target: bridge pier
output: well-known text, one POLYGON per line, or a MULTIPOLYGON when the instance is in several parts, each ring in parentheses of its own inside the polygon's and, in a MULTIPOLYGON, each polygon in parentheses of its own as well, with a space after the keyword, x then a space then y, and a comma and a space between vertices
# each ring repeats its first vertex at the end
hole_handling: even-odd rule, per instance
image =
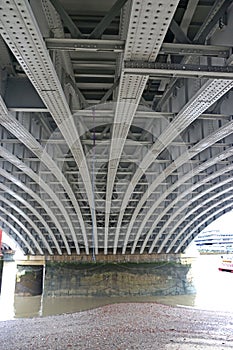
POLYGON ((11 260, 2 260, 3 264, 2 266, 1 281, 0 306, 1 312, 0 319, 2 319, 2 317, 6 317, 9 319, 13 318, 14 312, 14 303, 15 283, 16 269, 16 265, 15 261, 11 260))
POLYGON ((53 296, 67 296, 71 295, 80 296, 144 296, 167 295, 189 294, 195 292, 193 282, 191 271, 191 265, 192 259, 179 255, 170 255, 156 254, 154 255, 98 255, 96 262, 91 261, 91 257, 83 256, 51 256, 46 259, 46 267, 44 289, 44 295, 53 296))
POLYGON ((20 295, 26 296, 30 296, 41 295, 43 292, 44 276, 44 272, 45 260, 43 256, 27 256, 27 260, 20 260, 16 261, 17 269, 15 287, 15 294, 20 295))
POLYGON ((91 256, 66 255, 58 256, 29 256, 24 260, 17 261, 10 263, 17 265, 17 273, 14 277, 15 287, 14 285, 15 294, 22 295, 38 295, 42 294, 46 296, 145 296, 189 294, 195 292, 192 275, 192 266, 193 258, 176 254, 126 255, 109 255, 99 254, 95 262, 93 261, 91 256))

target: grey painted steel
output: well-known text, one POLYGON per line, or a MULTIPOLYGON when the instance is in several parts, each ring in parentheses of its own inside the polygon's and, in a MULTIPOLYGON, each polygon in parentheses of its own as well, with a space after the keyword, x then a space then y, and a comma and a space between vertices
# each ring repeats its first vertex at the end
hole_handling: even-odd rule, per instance
MULTIPOLYGON (((61 206, 61 212, 63 212, 65 209, 57 196, 49 186, 31 169, 18 158, 2 147, 0 147, 0 156, 2 157, 15 166, 37 183, 46 193, 50 195, 50 196, 56 204, 59 209, 61 206)), ((69 247, 64 233, 62 228, 59 222, 54 214, 47 204, 43 202, 41 198, 34 193, 33 192, 33 196, 41 206, 46 211, 53 221, 58 230, 58 231, 63 239, 68 253, 70 253, 69 247)), ((61 251, 56 239, 53 234, 46 222, 45 222, 41 216, 42 223, 44 221, 44 225, 52 238, 55 245, 57 249, 59 254, 61 254, 61 251)), ((15 182, 19 183, 18 179, 15 179, 15 182)), ((25 191, 27 188, 25 185, 25 191)))
POLYGON ((63 7, 60 1, 58 0, 50 0, 52 4, 56 10, 60 15, 65 24, 68 28, 72 36, 76 38, 83 36, 77 27, 68 14, 63 7))
MULTIPOLYGON (((210 214, 209 216, 202 221, 198 223, 197 227, 193 230, 188 233, 187 235, 179 245, 176 250, 175 252, 176 254, 185 243, 192 234, 200 227, 204 225, 206 221, 208 221, 212 218, 216 216, 218 214, 222 212, 226 213, 225 212, 227 208, 227 210, 232 210, 233 207, 232 202, 228 204, 224 206, 223 206, 219 209, 210 214)), ((208 209, 207 212, 209 211, 208 209)), ((232 196, 231 197, 232 199, 232 196)), ((170 248, 169 249, 170 251, 170 248)))
MULTIPOLYGON (((31 240, 35 246, 40 255, 44 255, 44 253, 42 249, 35 238, 34 237, 32 233, 23 225, 19 219, 14 216, 14 215, 4 208, 2 207, 0 207, 0 211, 1 211, 9 217, 25 232, 26 236, 28 236, 31 240)), ((50 247, 49 249, 48 243, 46 244, 48 248, 47 249, 49 250, 50 254, 52 253, 50 247)), ((45 238, 44 239, 45 241, 45 238)))
MULTIPOLYGON (((224 126, 208 136, 186 152, 176 159, 172 164, 168 166, 160 176, 158 176, 145 193, 139 202, 136 208, 131 220, 127 231, 126 238, 129 238, 131 229, 136 218, 138 214, 148 198, 164 179, 171 174, 177 169, 188 161, 196 155, 204 150, 208 147, 227 136, 232 134, 233 123, 229 122, 224 126)), ((148 218, 151 216, 161 201, 167 197, 167 190, 162 195, 152 206, 147 212, 141 224, 136 237, 135 241, 137 241, 141 234, 148 218)), ((148 233, 147 237, 149 237, 158 222, 156 219, 148 233)), ((183 177, 176 183, 175 187, 173 184, 172 188, 177 187, 183 183, 183 177)), ((192 170, 190 175, 188 176, 192 177, 196 175, 196 171, 192 170)), ((126 249, 127 240, 124 247, 126 249)), ((200 165, 200 169, 204 168, 200 165)), ((225 153, 229 154, 229 151, 225 153)), ((219 155, 217 159, 220 159, 219 155)), ((166 208, 163 210, 166 211, 166 208)), ((168 191, 170 192, 170 188, 168 191)))
MULTIPOLYGON (((217 193, 201 203, 201 208, 208 204, 208 208, 203 210, 202 211, 202 212, 196 215, 194 219, 191 219, 187 225, 180 230, 176 237, 167 249, 165 253, 169 253, 169 252, 175 244, 177 240, 181 237, 183 233, 188 232, 189 234, 189 227, 197 220, 203 216, 214 208, 217 207, 233 197, 233 195, 224 197, 223 199, 219 200, 215 203, 213 205, 209 205, 209 201, 210 202, 222 195, 225 194, 229 193, 229 191, 233 189, 233 187, 231 187, 217 193)), ((166 238, 161 245, 158 250, 158 253, 161 252, 164 247, 168 241, 170 237, 168 234, 166 238)), ((185 215, 184 220, 189 216, 197 211, 200 207, 200 205, 192 209, 189 213, 185 215)), ((178 221, 174 227, 175 230, 180 224, 180 221, 178 221)))
MULTIPOLYGON (((213 194, 210 192, 230 182, 232 178, 229 178, 219 183, 208 188, 204 191, 203 191, 192 199, 191 200, 187 200, 187 202, 183 208, 184 209, 186 209, 187 205, 190 204, 196 200, 197 200, 206 194, 213 194)), ((215 178, 218 176, 222 175, 233 169, 232 166, 228 166, 228 167, 211 175, 207 177, 201 181, 196 185, 194 185, 191 187, 193 191, 202 185, 215 178)), ((190 194, 190 189, 184 192, 173 201, 173 205, 179 201, 181 199, 190 194)), ((152 251, 160 236, 160 232, 159 234, 154 240, 150 248, 149 252, 153 252, 152 251)), ((168 224, 172 221, 169 219, 164 228, 165 229, 168 224)), ((170 235, 171 234, 167 235, 166 239, 170 239, 170 235)))
MULTIPOLYGON (((62 185, 66 191, 69 196, 80 219, 80 223, 83 228, 86 228, 82 224, 83 219, 81 213, 80 209, 75 198, 71 188, 69 184, 64 176, 61 171, 56 164, 44 149, 28 131, 15 119, 9 114, 4 103, 2 99, 0 99, 0 104, 1 116, 0 123, 8 130, 14 135, 40 159, 42 163, 43 163, 47 166, 62 185)), ((65 217, 66 217, 67 223, 70 228, 76 247, 77 252, 79 253, 79 249, 77 240, 76 235, 71 222, 69 216, 64 213, 65 217)))
MULTIPOLYGON (((74 51, 99 51, 97 52, 105 51, 105 52, 109 50, 110 51, 118 52, 119 53, 124 51, 124 46, 125 42, 123 40, 91 39, 83 39, 61 38, 46 38, 45 41, 47 48, 51 50, 74 51)), ((220 51, 220 47, 218 51, 219 52, 220 51)))
POLYGON ((190 0, 187 5, 187 8, 185 12, 181 22, 180 25, 181 30, 187 35, 188 30, 189 26, 191 23, 191 21, 197 7, 199 0, 190 0))
POLYGON ((223 67, 215 66, 198 65, 184 64, 175 64, 155 63, 153 64, 145 62, 138 61, 134 62, 129 61, 124 63, 124 73, 134 75, 147 75, 151 77, 174 77, 172 76, 179 77, 202 78, 211 78, 228 79, 228 80, 233 78, 233 68, 230 66, 223 67))
MULTIPOLYGON (((50 255, 53 255, 53 253, 49 245, 48 246, 48 242, 44 239, 43 234, 39 228, 37 226, 30 218, 30 217, 23 212, 23 210, 22 210, 15 205, 13 204, 3 196, 0 195, 0 201, 1 201, 5 203, 11 208, 15 211, 19 213, 19 215, 23 217, 30 225, 33 229, 42 239, 46 247, 47 248, 50 255)), ((61 255, 61 252, 60 253, 61 255)))
MULTIPOLYGON (((205 11, 202 1, 190 0, 186 2, 166 0, 157 1, 145 0, 94 1, 34 0, 2 0, 0 6, 0 31, 2 35, 0 58, 0 133, 1 143, 0 152, 1 202, 4 210, 9 209, 16 219, 21 218, 27 232, 20 228, 21 238, 33 235, 40 248, 48 254, 88 254, 91 248, 93 256, 99 252, 107 254, 132 253, 172 252, 183 249, 208 221, 202 219, 212 215, 216 210, 214 206, 201 217, 200 211, 217 202, 216 191, 224 193, 229 185, 225 178, 231 173, 232 143, 232 98, 233 94, 232 39, 233 1, 204 1, 205 11), (181 210, 187 210, 190 205, 190 215, 181 217, 181 210), (219 181, 219 187, 212 186, 208 181, 219 181), (200 189, 205 197, 202 208, 200 189), (160 108, 164 112, 154 112, 151 108, 160 108)), ((39 253, 38 247, 30 240, 34 253, 39 253)), ((28 248, 17 236, 26 252, 28 248)), ((219 208, 225 204, 219 200, 219 208)))
MULTIPOLYGON (((195 43, 202 44, 205 42, 213 27, 214 26, 216 26, 216 22, 218 22, 220 17, 222 13, 221 8, 224 8, 224 11, 226 11, 226 7, 231 3, 224 0, 219 0, 214 2, 214 4, 210 12, 206 18, 202 25, 199 29, 193 40, 195 43)), ((177 80, 176 78, 173 78, 169 83, 163 95, 163 96, 158 103, 156 107, 157 110, 161 110, 163 105, 169 98, 173 91, 173 89, 177 80)), ((192 57, 188 56, 187 55, 182 61, 182 63, 188 63, 192 57)))
POLYGON ((100 38, 101 36, 107 28, 108 26, 120 11, 121 9, 125 4, 125 3, 130 0, 116 0, 116 2, 115 2, 110 10, 104 17, 97 25, 94 29, 89 36, 89 38, 100 38))
MULTIPOLYGON (((9 5, 7 1, 3 1, 5 8, 6 17, 2 18, 2 25, 5 30, 1 31, 2 35, 17 58, 34 86, 53 117, 67 142, 79 167, 84 183, 87 192, 90 208, 94 206, 93 202, 91 180, 85 157, 78 133, 70 110, 59 81, 46 48, 42 37, 30 7, 30 5, 23 1, 17 1, 9 5), (12 10, 18 19, 12 26, 7 21, 7 15, 12 16, 12 10), (24 42, 24 31, 27 32, 28 40, 24 42)), ((72 196, 72 201, 76 209, 78 217, 82 220, 81 213, 77 202, 73 194, 68 192, 69 196, 72 196)), ((95 235, 95 249, 97 254, 98 250, 96 222, 95 213, 92 219, 95 235)), ((76 234, 70 226, 78 254, 79 250, 76 234)), ((84 225, 81 224, 83 229, 84 225)))
MULTIPOLYGON (((101 52, 112 51, 120 53, 124 51, 125 44, 125 40, 91 39, 83 39, 61 38, 46 38, 45 41, 47 48, 51 50, 72 51, 96 51, 101 52)), ((172 43, 163 43, 160 49, 159 54, 163 55, 167 54, 184 55, 207 56, 211 56, 227 58, 231 55, 231 46, 209 45, 194 44, 172 43)))
MULTIPOLYGON (((126 45, 124 55, 124 60, 137 60, 144 59, 150 62, 155 60, 159 52, 162 43, 161 39, 165 37, 167 31, 178 2, 174 1, 164 0, 159 3, 148 1, 141 2, 135 1, 132 2, 131 16, 126 41, 126 45), (138 12, 145 14, 147 29, 142 29, 146 26, 139 19, 137 15, 138 12), (152 41, 148 41, 148 34, 153 31, 154 36, 152 41), (156 17, 156 24, 151 25, 155 17, 156 17), (160 12, 160 18, 154 14, 160 12), (139 36, 137 30, 141 30, 141 36, 139 36), (140 54, 138 48, 141 47, 140 54)), ((128 132, 147 81, 149 75, 132 75, 123 73, 121 76, 118 96, 112 131, 112 138, 110 148, 108 168, 106 196, 105 213, 105 254, 107 253, 108 241, 109 220, 110 216, 113 187, 120 159, 128 132)))
MULTIPOLYGON (((116 231, 114 251, 116 252, 121 223, 123 218, 124 212, 133 190, 141 177, 154 160, 171 142, 176 137, 189 125, 202 113, 210 106, 233 87, 233 82, 230 80, 208 80, 202 87, 182 109, 167 128, 160 136, 158 140, 154 144, 139 166, 132 179, 130 185, 127 190, 122 203, 119 217, 116 231)), ((124 246, 129 239, 126 235, 124 246)))
MULTIPOLYGON (((189 173, 184 176, 178 181, 171 186, 169 188, 159 199, 156 203, 153 204, 153 210, 171 193, 176 189, 182 184, 183 184, 191 178, 197 175, 201 172, 219 162, 233 155, 233 149, 231 148, 223 152, 217 156, 208 160, 195 168, 189 173)), ((199 187, 218 176, 223 175, 229 169, 225 169, 218 172, 216 172, 211 176, 207 176, 206 178, 184 191, 178 196, 165 208, 161 214, 159 214, 153 223, 145 238, 141 248, 140 253, 144 253, 143 252, 148 241, 148 240, 161 219, 170 210, 174 207, 177 202, 194 191, 199 187)), ((141 226, 134 241, 134 244, 132 248, 132 254, 136 247, 137 242, 140 237, 142 231, 141 226)), ((153 243, 153 249, 162 232, 156 236, 156 237, 153 243)), ((162 229, 164 229, 167 224, 166 222, 162 229)))
MULTIPOLYGON (((220 187, 231 182, 230 178, 223 180, 222 182, 212 186, 207 189, 191 199, 187 200, 187 202, 181 207, 176 211, 176 213, 171 216, 168 221, 160 232, 162 235, 162 231, 164 231, 172 221, 173 220, 175 216, 179 215, 182 209, 186 210, 188 205, 193 203, 203 196, 207 194, 211 194, 210 198, 208 199, 212 200, 213 197, 214 199, 215 194, 211 193, 211 192, 220 187)), ((198 188, 201 184, 206 183, 212 179, 216 178, 218 176, 222 175, 227 172, 232 170, 233 168, 232 166, 228 166, 228 167, 221 170, 211 175, 206 178, 196 186, 194 184, 193 189, 194 189, 198 188)), ((178 226, 175 224, 167 236, 159 249, 161 250, 164 246, 175 230, 178 226)), ((156 239, 151 246, 150 251, 152 251, 154 247, 158 240, 156 236, 156 239)), ((180 196, 173 202, 177 202, 180 200, 181 196, 180 196)), ((187 193, 183 193, 182 196, 183 197, 187 195, 187 193)), ((196 209, 198 209, 199 204, 197 204, 196 209)), ((190 212, 185 215, 189 215, 190 212)), ((185 218, 187 216, 184 216, 184 220, 185 218)))
POLYGON ((34 250, 32 249, 30 245, 21 234, 16 228, 3 217, 0 214, 0 221, 4 222, 9 228, 11 230, 18 236, 20 240, 24 243, 25 247, 27 247, 28 251, 33 255, 35 254, 34 250))
POLYGON ((188 44, 176 43, 163 43, 160 50, 159 54, 174 54, 184 56, 182 55, 203 56, 211 56, 227 58, 230 56, 231 52, 231 48, 227 46, 213 45, 188 44))
POLYGON ((187 36, 183 31, 181 28, 174 19, 173 19, 170 26, 170 29, 174 35, 177 42, 185 43, 189 43, 191 42, 189 38, 187 36))
MULTIPOLYGON (((52 219, 57 227, 60 234, 63 239, 68 254, 70 254, 70 250, 66 238, 64 234, 61 226, 52 211, 44 201, 33 191, 17 179, 3 169, 0 169, 0 174, 21 188, 38 202, 44 210, 46 210, 48 214, 52 219)), ((57 241, 52 231, 46 222, 43 218, 33 207, 28 205, 26 201, 21 198, 20 201, 24 203, 34 214, 41 222, 51 237, 57 249, 59 254, 61 254, 61 251, 57 241)), ((6 155, 4 151, 4 155, 1 149, 0 150, 0 154, 6 159, 6 155)), ((27 167, 21 164, 21 169, 24 168, 26 174, 27 172, 27 167)), ((36 174, 35 176, 31 177, 37 178, 36 174)), ((14 194, 15 197, 18 194, 14 194)), ((13 159, 11 160, 13 164, 13 159)), ((42 238, 43 241, 43 235, 41 238, 42 238)), ((21 197, 16 197, 19 198, 21 197)))

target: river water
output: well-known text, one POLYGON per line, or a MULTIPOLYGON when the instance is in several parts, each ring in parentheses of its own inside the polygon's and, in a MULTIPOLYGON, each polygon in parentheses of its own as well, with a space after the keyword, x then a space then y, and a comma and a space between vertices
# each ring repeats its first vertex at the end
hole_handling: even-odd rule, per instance
MULTIPOLYGON (((143 296, 133 297, 46 297, 42 296, 30 297, 15 296, 13 287, 11 282, 10 284, 12 291, 8 288, 7 293, 2 292, 0 300, 0 320, 3 320, 26 317, 36 317, 75 312, 86 310, 113 303, 124 302, 157 302, 169 305, 192 307, 200 309, 219 311, 228 311, 233 312, 233 274, 228 272, 222 272, 218 271, 220 256, 200 256, 193 265, 193 270, 194 282, 196 293, 189 295, 141 297, 143 296)), ((9 282, 9 273, 8 275, 8 284, 9 282)))

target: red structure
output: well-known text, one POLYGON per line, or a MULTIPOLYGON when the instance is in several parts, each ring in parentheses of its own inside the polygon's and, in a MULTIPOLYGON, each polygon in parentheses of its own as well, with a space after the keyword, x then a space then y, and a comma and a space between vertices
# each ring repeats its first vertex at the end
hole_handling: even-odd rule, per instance
POLYGON ((2 231, 0 228, 0 256, 2 256, 2 231))

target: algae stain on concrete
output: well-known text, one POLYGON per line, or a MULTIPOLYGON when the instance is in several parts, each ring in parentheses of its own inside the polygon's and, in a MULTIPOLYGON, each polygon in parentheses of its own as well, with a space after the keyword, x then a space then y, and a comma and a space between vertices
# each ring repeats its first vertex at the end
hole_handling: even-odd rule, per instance
POLYGON ((132 263, 93 263, 65 262, 60 263, 56 262, 48 262, 46 265, 44 291, 44 295, 51 296, 65 296, 69 295, 78 296, 141 296, 174 295, 194 293, 194 289, 191 278, 188 273, 191 266, 173 262, 132 263))

